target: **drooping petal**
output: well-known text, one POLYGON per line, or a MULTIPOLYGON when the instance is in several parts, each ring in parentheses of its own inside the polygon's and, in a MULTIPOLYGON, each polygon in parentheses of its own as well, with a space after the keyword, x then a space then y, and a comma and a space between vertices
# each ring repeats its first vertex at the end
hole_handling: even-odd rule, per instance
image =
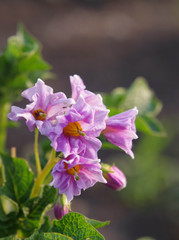
POLYGON ((8 114, 8 118, 13 121, 17 121, 21 119, 25 119, 26 121, 26 123, 30 131, 33 131, 35 127, 36 122, 32 114, 29 112, 21 108, 14 106, 11 107, 11 112, 8 114))
POLYGON ((136 107, 135 108, 122 113, 118 114, 107 119, 106 124, 106 128, 102 133, 106 138, 108 141, 122 149, 133 158, 134 158, 134 155, 131 149, 132 149, 132 140, 137 138, 136 132, 135 121, 136 116, 138 113, 138 111, 136 107))

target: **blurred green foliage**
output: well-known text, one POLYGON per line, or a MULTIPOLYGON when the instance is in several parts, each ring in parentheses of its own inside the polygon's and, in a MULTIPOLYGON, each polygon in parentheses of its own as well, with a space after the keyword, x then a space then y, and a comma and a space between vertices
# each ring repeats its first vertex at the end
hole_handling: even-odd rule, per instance
POLYGON ((172 164, 168 156, 167 157, 164 151, 169 143, 169 138, 158 138, 151 136, 145 136, 141 135, 142 139, 135 148, 135 160, 127 164, 123 163, 124 171, 127 175, 127 180, 128 182, 127 187, 127 191, 121 192, 121 196, 127 204, 133 207, 145 207, 150 204, 155 202, 162 192, 169 187, 172 183, 171 172, 173 172, 172 164))
POLYGON ((0 105, 5 102, 13 102, 18 100, 22 91, 23 90, 33 85, 37 80, 37 78, 41 78, 45 79, 51 76, 49 69, 52 67, 48 64, 42 59, 41 52, 41 47, 37 40, 34 38, 20 25, 18 28, 17 34, 15 36, 9 37, 7 46, 5 50, 1 53, 0 58, 0 81, 1 85, 0 92, 0 105))
POLYGON ((37 197, 29 199, 34 182, 34 176, 27 163, 24 159, 10 157, 9 155, 1 154, 1 158, 3 163, 4 173, 3 183, 0 187, 0 237, 4 237, 18 232, 18 236, 22 238, 26 237, 33 233, 34 229, 38 228, 42 225, 43 221, 43 216, 48 207, 52 205, 56 201, 57 191, 55 188, 47 186, 43 187, 42 185, 41 195, 37 197))
POLYGON ((104 93, 102 94, 104 101, 105 105, 110 109, 110 114, 111 116, 130 109, 136 107, 138 108, 139 112, 136 119, 136 126, 137 130, 150 135, 157 136, 165 136, 165 131, 160 121, 156 117, 160 112, 162 108, 162 104, 160 100, 155 96, 154 92, 150 88, 146 80, 142 77, 138 77, 129 88, 130 89, 120 88, 121 87, 115 89, 109 94, 104 93))
POLYGON ((19 25, 17 33, 15 36, 9 37, 7 46, 5 50, 0 54, 0 113, 0 152, 5 152, 5 147, 7 131, 7 127, 13 127, 17 125, 16 123, 14 124, 8 122, 7 115, 13 102, 18 101, 20 97, 21 92, 25 89, 32 86, 37 80, 37 78, 42 78, 44 80, 53 76, 49 71, 51 66, 43 60, 41 54, 41 47, 37 40, 28 33, 22 25, 19 25))

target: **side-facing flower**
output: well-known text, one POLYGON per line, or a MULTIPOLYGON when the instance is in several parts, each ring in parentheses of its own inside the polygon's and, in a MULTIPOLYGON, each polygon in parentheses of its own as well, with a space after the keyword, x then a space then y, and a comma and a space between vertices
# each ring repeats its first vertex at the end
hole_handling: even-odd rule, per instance
POLYGON ((106 129, 103 130, 102 133, 106 138, 108 141, 122 149, 134 159, 134 155, 131 149, 132 149, 132 141, 133 139, 137 139, 138 137, 136 134, 135 120, 138 113, 138 111, 136 107, 134 108, 129 110, 113 116, 108 118, 106 121, 106 129))
POLYGON ((93 158, 93 159, 97 158, 97 151, 101 148, 101 143, 99 139, 97 139, 101 132, 106 126, 105 120, 107 112, 105 111, 101 112, 101 114, 97 115, 95 109, 91 108, 90 104, 87 104, 82 96, 79 96, 77 101, 69 110, 66 114, 57 117, 58 122, 51 132, 49 132, 48 136, 51 141, 52 147, 57 151, 62 151, 65 157, 72 153, 76 154, 80 154, 86 157, 93 158))
POLYGON ((76 196, 81 194, 81 189, 85 190, 90 187, 91 187, 97 182, 107 183, 102 174, 101 168, 100 161, 99 159, 92 159, 84 157, 79 155, 71 154, 66 158, 58 162, 54 167, 52 171, 53 181, 51 182, 51 186, 53 186, 59 190, 59 194, 66 194, 67 198, 69 202, 73 199, 73 196, 76 196))
POLYGON ((125 176, 123 172, 117 167, 113 165, 114 166, 111 166, 107 164, 102 164, 102 167, 103 175, 107 182, 106 185, 107 186, 115 190, 120 190, 126 187, 127 181, 125 176))
POLYGON ((33 131, 36 126, 40 132, 40 130, 42 126, 46 129, 48 133, 50 126, 56 123, 56 116, 59 115, 64 114, 74 102, 74 100, 72 99, 67 99, 64 93, 60 92, 54 94, 52 88, 46 85, 45 84, 41 79, 38 79, 37 83, 32 87, 22 92, 22 96, 30 101, 31 103, 27 105, 25 109, 19 108, 21 107, 12 106, 11 111, 8 115, 8 118, 14 121, 17 121, 24 118, 26 120, 26 124, 31 132, 32 131, 33 131))

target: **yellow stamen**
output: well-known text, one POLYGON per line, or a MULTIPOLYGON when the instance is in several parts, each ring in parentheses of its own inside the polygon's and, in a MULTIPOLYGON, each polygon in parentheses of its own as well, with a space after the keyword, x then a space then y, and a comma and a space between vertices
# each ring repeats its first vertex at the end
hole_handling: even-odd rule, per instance
POLYGON ((69 169, 68 170, 68 165, 65 161, 64 166, 65 164, 64 169, 66 169, 66 172, 71 175, 74 175, 77 181, 78 179, 79 181, 79 176, 78 176, 80 168, 80 165, 77 165, 69 169))
POLYGON ((69 124, 63 129, 63 133, 68 136, 72 136, 74 137, 78 136, 82 135, 80 136, 85 136, 85 133, 84 133, 82 128, 79 122, 69 122, 69 124))
POLYGON ((42 109, 36 109, 38 110, 34 110, 34 112, 32 114, 36 120, 41 120, 41 121, 45 120, 46 114, 42 109))

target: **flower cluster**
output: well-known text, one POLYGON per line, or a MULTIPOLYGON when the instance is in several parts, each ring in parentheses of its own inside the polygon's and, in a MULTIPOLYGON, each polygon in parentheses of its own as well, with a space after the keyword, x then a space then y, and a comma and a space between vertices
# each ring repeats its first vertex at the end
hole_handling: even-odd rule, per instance
POLYGON ((72 98, 67 98, 63 92, 53 93, 53 89, 45 84, 40 78, 37 83, 32 87, 22 92, 22 96, 31 102, 27 105, 25 109, 13 106, 8 116, 11 120, 15 121, 24 118, 30 131, 33 131, 36 127, 41 134, 46 136, 50 139, 52 147, 58 152, 63 152, 64 158, 55 165, 52 171, 53 180, 51 184, 58 189, 60 194, 66 194, 68 201, 72 200, 73 196, 80 195, 82 189, 84 190, 92 186, 97 182, 107 183, 102 171, 100 161, 97 154, 102 144, 98 138, 101 134, 110 142, 122 149, 133 158, 132 145, 132 140, 137 138, 135 126, 135 119, 138 112, 137 108, 121 113, 111 117, 108 116, 109 111, 104 104, 100 94, 95 94, 87 90, 82 80, 79 76, 75 75, 70 77, 72 92, 72 98))

